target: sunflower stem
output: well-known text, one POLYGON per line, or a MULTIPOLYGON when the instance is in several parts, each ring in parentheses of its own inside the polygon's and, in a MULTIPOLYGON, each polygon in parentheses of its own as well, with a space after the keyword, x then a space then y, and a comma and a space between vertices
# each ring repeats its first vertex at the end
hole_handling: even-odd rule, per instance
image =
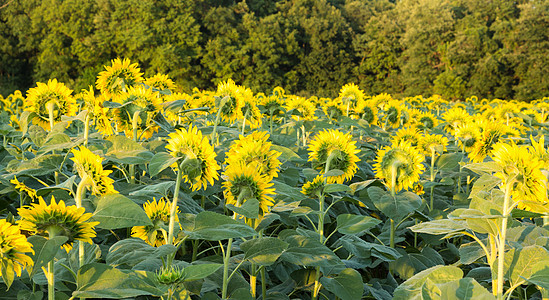
MULTIPOLYGON (((177 175, 176 183, 174 191, 174 195, 170 211, 169 227, 168 236, 168 244, 170 244, 174 245, 174 238, 175 218, 177 209, 177 205, 179 194, 182 176, 183 174, 182 167, 183 163, 182 161, 179 165, 177 175)), ((173 260, 169 260, 168 266, 171 266, 171 261, 173 260)))
POLYGON ((218 125, 220 120, 221 114, 222 109, 228 100, 227 97, 223 97, 225 98, 221 99, 216 116, 215 122, 214 123, 214 127, 211 136, 211 144, 215 146, 216 144, 216 134, 218 125))
MULTIPOLYGON (((46 108, 48 112, 49 118, 50 128, 50 132, 53 131, 54 124, 54 113, 55 105, 54 101, 48 101, 50 102, 46 103, 46 108)), ((54 176, 55 184, 58 185, 59 185, 59 172, 57 170, 54 172, 54 176)), ((53 154, 55 154, 55 151, 52 151, 53 154)))
POLYGON ((89 134, 89 128, 90 118, 90 114, 89 111, 86 115, 85 122, 84 120, 85 125, 84 134, 84 145, 86 148, 88 144, 89 134))
POLYGON ((247 110, 244 116, 242 126, 242 128, 241 132, 243 136, 245 134, 245 130, 246 122, 249 112, 249 110, 247 110))
MULTIPOLYGON (((77 208, 83 207, 82 206, 82 200, 84 197, 86 190, 86 188, 92 185, 92 178, 87 175, 84 175, 84 177, 80 182, 77 187, 77 191, 75 197, 75 203, 77 208)), ((84 242, 80 241, 78 242, 79 268, 83 266, 84 264, 85 253, 84 242)))
MULTIPOLYGON (((138 138, 137 133, 137 121, 140 111, 135 111, 132 117, 132 125, 133 141, 136 142, 137 142, 138 138)), ((130 164, 129 167, 130 178, 130 182, 131 184, 135 184, 135 164, 130 164)))
MULTIPOLYGON (((223 300, 227 299, 227 291, 229 279, 228 273, 229 265, 231 254, 233 238, 230 238, 228 241, 226 253, 225 251, 223 260, 224 264, 223 273, 222 294, 222 298, 223 300)), ((249 196, 248 191, 245 189, 240 192, 240 193, 237 199, 236 207, 240 207, 244 201, 244 199, 248 194, 249 196)), ((233 213, 233 219, 237 219, 237 213, 233 213)))
POLYGON ((49 262, 48 263, 47 268, 46 277, 48 284, 48 300, 54 300, 55 298, 55 286, 54 267, 54 261, 53 259, 49 262))
POLYGON ((256 298, 257 292, 257 267, 255 263, 253 261, 251 264, 250 284, 250 290, 253 298, 256 298))
POLYGON ((514 179, 506 185, 505 190, 505 194, 502 213, 503 216, 500 231, 498 255, 497 276, 497 299, 499 300, 503 299, 504 265, 505 249, 506 239, 507 223, 509 215, 509 204, 511 196, 512 187, 514 182, 514 179))

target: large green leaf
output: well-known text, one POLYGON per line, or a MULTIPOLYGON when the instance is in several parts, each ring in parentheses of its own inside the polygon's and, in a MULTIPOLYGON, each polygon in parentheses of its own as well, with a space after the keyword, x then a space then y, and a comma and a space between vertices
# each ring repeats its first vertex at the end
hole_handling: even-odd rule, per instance
POLYGON ((173 156, 166 152, 159 152, 154 155, 151 159, 150 163, 149 164, 149 170, 150 176, 155 176, 157 175, 165 169, 175 163, 180 159, 178 158, 173 156))
POLYGON ((34 251, 34 255, 30 255, 34 263, 34 265, 28 275, 32 278, 41 268, 45 266, 52 260, 53 260, 56 254, 60 249, 63 244, 69 239, 64 236, 59 236, 49 239, 47 239, 41 236, 35 235, 28 238, 27 241, 31 243, 34 251))
POLYGON ((59 154, 47 154, 32 159, 19 162, 17 164, 13 165, 10 164, 5 170, 9 172, 19 176, 20 175, 41 176, 50 174, 54 171, 59 169, 59 167, 63 165, 64 156, 59 154))
POLYGON ((452 266, 445 266, 439 265, 423 271, 415 275, 397 287, 394 292, 394 300, 416 300, 422 299, 422 292, 424 284, 429 280, 433 285, 442 284, 461 279, 463 276, 463 272, 459 268, 452 266))
POLYGON ((321 278, 320 281, 325 289, 331 292, 338 297, 343 300, 348 300, 361 299, 364 291, 362 277, 359 272, 351 268, 347 268, 342 271, 334 278, 324 277, 321 278))
POLYGON ((301 266, 307 266, 331 268, 333 273, 337 273, 344 268, 344 266, 340 259, 334 253, 334 252, 317 240, 310 237, 299 235, 291 235, 285 238, 285 241, 289 244, 288 249, 285 250, 281 256, 282 259, 293 264, 301 266))
POLYGON ((337 229, 340 233, 345 234, 349 234, 358 235, 362 234, 369 229, 381 223, 381 220, 380 220, 367 216, 348 214, 342 214, 337 216, 337 229))
POLYGON ((119 135, 110 136, 107 140, 112 143, 111 147, 107 151, 105 157, 110 160, 118 163, 127 164, 142 164, 149 163, 153 156, 153 154, 145 149, 145 148, 136 142, 127 138, 127 137, 119 135))
MULTIPOLYGON (((460 262, 465 265, 474 263, 474 262, 483 257, 487 255, 486 254, 481 246, 475 241, 474 242, 466 243, 462 243, 460 247, 459 248, 460 262)), ((487 239, 483 243, 487 244, 487 239)))
POLYGON ((528 277, 530 278, 522 278, 524 279, 528 282, 536 285, 544 289, 549 290, 549 267, 544 267, 544 268, 536 270, 537 271, 533 273, 528 277))
POLYGON ((455 169, 459 167, 459 163, 462 159, 464 154, 457 152, 453 153, 447 153, 443 154, 437 159, 436 164, 439 170, 451 170, 455 169))
POLYGON ((480 175, 491 174, 498 172, 502 169, 501 168, 498 163, 491 161, 490 162, 474 163, 465 165, 464 168, 466 168, 480 175))
POLYGON ((427 248, 422 249, 421 253, 403 253, 402 256, 395 261, 390 263, 393 269, 403 279, 409 279, 414 275, 422 271, 435 266, 440 265, 444 265, 444 261, 440 254, 436 251, 429 247, 425 247, 427 248))
POLYGON ((147 259, 163 258, 170 254, 174 253, 176 251, 176 247, 172 245, 164 245, 160 247, 154 247, 137 238, 127 238, 117 242, 111 246, 106 257, 106 264, 116 267, 119 266, 124 266, 133 267, 147 259))
POLYGON ((343 192, 351 193, 352 191, 352 190, 349 186, 342 184, 338 184, 332 183, 334 184, 327 184, 324 188, 324 193, 343 192))
POLYGON ((419 224, 410 227, 408 228, 414 232, 421 233, 425 233, 434 235, 438 235, 452 233, 462 231, 467 229, 467 225, 465 221, 460 220, 448 219, 442 219, 440 220, 436 220, 427 222, 423 222, 419 224))
POLYGON ((241 250, 244 251, 245 258, 259 265, 268 266, 273 264, 287 248, 288 248, 289 244, 277 238, 271 237, 261 237, 263 238, 252 239, 245 242, 240 245, 241 250))
POLYGON ((259 215, 259 201, 254 198, 246 200, 240 207, 237 207, 231 204, 227 204, 226 207, 230 210, 234 212, 247 218, 253 219, 257 219, 259 215))
POLYGON ((398 259, 401 255, 398 251, 390 247, 378 244, 367 242, 356 236, 352 235, 347 235, 340 238, 336 244, 337 246, 341 245, 348 251, 358 257, 364 258, 368 258, 372 256, 388 262, 398 259))
POLYGON ((525 280, 530 278, 534 273, 549 267, 549 252, 543 247, 534 245, 532 246, 528 246, 521 249, 515 249, 513 248, 505 254, 505 261, 504 263, 506 272, 505 276, 510 280, 511 285, 519 284, 525 280))
POLYGON ((72 296, 78 298, 98 298, 117 299, 147 295, 161 296, 165 293, 165 289, 160 289, 156 287, 160 285, 154 279, 154 274, 142 271, 120 270, 108 265, 98 263, 94 263, 83 266, 79 271, 77 275, 77 290, 73 292, 72 296))
POLYGON ((243 222, 235 220, 230 217, 209 211, 205 211, 198 214, 195 219, 194 228, 190 231, 184 231, 191 239, 200 239, 212 241, 216 241, 234 238, 249 237, 258 234, 255 230, 243 222))
POLYGON ((168 182, 163 182, 156 184, 143 186, 142 188, 136 191, 132 192, 128 195, 133 196, 152 197, 159 196, 168 198, 168 193, 175 185, 175 181, 166 181, 168 182))
POLYGON ((126 228, 134 226, 147 226, 153 224, 143 209, 138 205, 128 198, 120 194, 110 194, 101 196, 97 203, 96 209, 90 220, 101 222, 97 227, 105 229, 111 229, 126 228))
POLYGON ((477 179, 473 185, 469 198, 472 198, 476 196, 480 196, 483 194, 489 194, 491 190, 501 182, 501 181, 502 180, 497 177, 488 174, 484 174, 478 179, 477 179))
POLYGON ((471 278, 464 278, 452 281, 444 284, 437 285, 441 292, 441 300, 486 300, 495 299, 492 293, 478 283, 475 279, 471 278))
POLYGON ((376 207, 387 216, 396 222, 399 222, 409 214, 421 207, 422 201, 418 195, 411 192, 405 192, 398 194, 395 198, 379 187, 371 187, 367 189, 369 197, 376 207))
POLYGON ((184 281, 190 281, 202 279, 207 277, 215 272, 223 266, 222 264, 203 263, 205 264, 198 264, 186 266, 183 270, 183 275, 182 277, 184 281))
POLYGON ((40 149, 38 149, 37 154, 38 156, 52 151, 68 149, 74 147, 77 143, 71 141, 70 137, 64 133, 52 133, 47 136, 46 140, 40 149))

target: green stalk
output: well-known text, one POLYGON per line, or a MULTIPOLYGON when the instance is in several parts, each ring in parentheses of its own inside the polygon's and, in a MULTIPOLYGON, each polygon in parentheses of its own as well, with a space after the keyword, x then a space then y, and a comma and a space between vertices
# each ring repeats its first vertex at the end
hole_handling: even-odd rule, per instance
MULTIPOLYGON (((430 181, 433 182, 435 181, 435 172, 434 168, 435 158, 435 148, 431 149, 431 162, 430 177, 430 181)), ((430 191, 430 202, 429 211, 432 211, 434 208, 434 186, 431 186, 430 191)))
MULTIPOLYGON (((177 209, 177 205, 180 188, 183 172, 182 173, 182 168, 184 161, 179 164, 178 169, 175 189, 174 190, 174 195, 170 211, 169 227, 168 236, 168 244, 174 244, 174 235, 175 221, 175 217, 177 209)), ((171 260, 168 266, 168 268, 171 264, 171 260)))
MULTIPOLYGON (((77 208, 83 207, 82 206, 82 200, 85 194, 86 190, 86 188, 92 185, 92 178, 91 178, 87 175, 85 175, 80 182, 77 187, 76 195, 75 196, 75 203, 77 208)), ((84 246, 84 242, 80 241, 78 242, 79 252, 79 267, 82 267, 84 264, 85 251, 84 246)))
MULTIPOLYGON (((228 273, 232 247, 233 238, 229 238, 226 251, 224 254, 223 262, 224 262, 223 276, 222 291, 222 298, 223 300, 227 299, 228 285, 229 278, 228 273)), ((243 202, 244 198, 248 193, 243 190, 242 190, 238 196, 236 206, 240 207, 243 202)), ((233 215, 233 219, 236 219, 237 215, 235 212, 233 215)))
POLYGON ((217 127, 219 123, 223 106, 225 105, 227 101, 224 96, 224 98, 220 101, 220 104, 217 112, 216 117, 214 124, 214 128, 211 135, 211 144, 215 146, 218 143, 215 143, 216 139, 216 135, 217 127))
POLYGON ((509 205, 510 200, 513 181, 509 182, 505 189, 505 195, 502 214, 503 215, 499 242, 498 257, 497 280, 497 299, 499 300, 503 299, 504 265, 505 247, 507 226, 509 205))
MULTIPOLYGON (((132 117, 133 142, 134 141, 137 142, 137 118, 139 115, 140 111, 135 111, 132 117)), ((135 164, 130 164, 129 167, 130 178, 130 182, 131 184, 135 184, 135 164)))
POLYGON ((270 118, 270 134, 272 137, 273 129, 273 116, 271 113, 270 118))
POLYGON ((54 260, 52 259, 49 263, 48 261, 47 269, 47 273, 45 274, 48 284, 48 300, 55 300, 55 288, 54 283, 55 285, 54 266, 54 260))
POLYGON ((84 139, 84 146, 86 146, 87 148, 89 136, 89 127, 90 117, 90 113, 88 112, 85 119, 84 139))
POLYGON ((257 292, 256 293, 257 279, 257 267, 255 263, 253 262, 251 262, 251 266, 250 283, 250 290, 253 298, 256 298, 257 292))
POLYGON ((266 282, 265 269, 263 266, 260 271, 261 278, 262 292, 262 299, 266 299, 266 292, 267 288, 266 287, 266 282))
MULTIPOLYGON (((50 128, 50 132, 53 131, 54 125, 55 125, 54 120, 54 113, 55 103, 52 101, 48 101, 50 102, 46 103, 46 108, 48 112, 49 118, 50 128)), ((55 184, 58 185, 59 185, 59 173, 60 172, 56 171, 54 173, 55 184)), ((53 154, 55 154, 55 151, 53 151, 53 154)))
POLYGON ((242 127, 241 133, 242 133, 243 136, 245 134, 245 130, 246 122, 248 115, 248 110, 247 110, 244 116, 242 127))
MULTIPOLYGON (((396 187, 397 171, 397 167, 392 165, 391 170, 391 187, 390 189, 391 195, 395 200, 396 196, 396 187)), ((391 223, 390 224, 390 247, 394 249, 395 243, 395 232, 396 228, 395 227, 394 220, 390 218, 391 223)))

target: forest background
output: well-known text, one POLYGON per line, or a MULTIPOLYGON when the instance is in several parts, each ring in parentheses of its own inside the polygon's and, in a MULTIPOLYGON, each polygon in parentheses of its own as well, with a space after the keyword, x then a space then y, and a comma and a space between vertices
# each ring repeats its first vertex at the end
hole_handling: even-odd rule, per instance
POLYGON ((549 0, 478 0, 289 0, 285 1, 263 0, 231 1, 226 0, 0 0, 0 94, 6 96, 17 89, 24 91, 50 78, 56 78, 76 91, 94 85, 97 74, 114 58, 128 58, 138 63, 147 77, 158 73, 168 74, 185 93, 195 89, 215 89, 216 83, 230 78, 256 92, 269 93, 277 85, 294 94, 335 97, 344 84, 354 82, 368 94, 390 93, 396 97, 439 94, 450 100, 469 97, 529 100, 541 98, 549 94, 549 0))

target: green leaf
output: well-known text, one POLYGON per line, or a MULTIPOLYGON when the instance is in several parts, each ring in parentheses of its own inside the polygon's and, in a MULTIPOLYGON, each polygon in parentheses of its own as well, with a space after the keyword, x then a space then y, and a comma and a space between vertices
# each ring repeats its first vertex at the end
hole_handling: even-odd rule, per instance
POLYGON ((402 256, 395 261, 391 262, 391 266, 398 275, 403 279, 409 279, 414 275, 422 271, 435 266, 440 265, 444 265, 444 261, 440 254, 436 251, 429 247, 425 247, 427 248, 422 249, 421 253, 403 253, 402 256))
POLYGON ((532 246, 528 246, 521 249, 517 249, 513 248, 505 254, 505 260, 504 264, 506 271, 505 277, 510 280, 511 285, 519 284, 525 280, 530 278, 534 273, 549 267, 549 252, 543 247, 534 245, 532 246))
POLYGON ((127 164, 144 164, 149 163, 154 155, 148 151, 142 146, 136 142, 127 138, 127 137, 120 135, 114 135, 107 138, 108 141, 112 144, 105 155, 106 158, 110 160, 118 163, 127 164))
POLYGON ((261 237, 263 238, 252 239, 245 242, 240 245, 241 250, 244 251, 245 258, 259 265, 266 266, 272 265, 288 247, 289 244, 277 238, 271 237, 261 237))
POLYGON ((465 165, 464 168, 466 168, 480 175, 492 174, 501 171, 501 168, 498 163, 491 161, 490 162, 474 163, 465 165))
POLYGON ((169 111, 173 113, 177 113, 183 110, 185 105, 187 101, 183 99, 179 99, 177 100, 171 101, 162 103, 164 110, 169 111))
POLYGON ((347 268, 342 271, 334 278, 322 277, 320 281, 325 289, 331 292, 338 297, 343 300, 348 300, 361 299, 364 291, 362 277, 359 272, 351 268, 347 268))
POLYGON ((85 265, 78 271, 77 278, 77 290, 73 292, 72 296, 76 298, 99 298, 118 299, 131 297, 135 297, 143 295, 151 295, 160 296, 164 294, 166 290, 157 288, 158 283, 153 279, 155 274, 142 271, 119 270, 113 267, 104 264, 96 263, 85 265))
POLYGON ((494 176, 487 174, 483 174, 480 178, 476 180, 472 188, 469 198, 474 198, 472 197, 478 196, 483 197, 481 196, 484 192, 485 193, 489 194, 491 190, 501 182, 501 179, 498 178, 494 176))
POLYGON ((41 188, 36 191, 37 192, 37 196, 43 196, 58 189, 66 190, 67 191, 71 193, 73 192, 74 183, 77 176, 73 175, 63 182, 58 185, 41 188))
POLYGON ((168 197, 168 193, 175 185, 175 181, 170 181, 166 182, 162 182, 157 184, 151 185, 146 185, 142 188, 136 191, 131 192, 129 195, 132 196, 154 197, 157 196, 168 197))
POLYGON ((204 263, 206 264, 199 264, 186 266, 183 270, 183 281, 190 281, 202 279, 207 277, 215 272, 223 266, 223 264, 204 263))
POLYGON ((423 222, 419 224, 409 227, 411 231, 419 233, 425 233, 434 235, 438 235, 452 233, 462 231, 467 229, 467 225, 465 221, 460 220, 448 219, 443 219, 437 220, 427 222, 423 222))
POLYGON ((336 246, 342 245, 346 250, 355 255, 361 258, 368 258, 371 256, 376 257, 384 261, 393 261, 397 259, 402 256, 398 251, 390 247, 385 246, 364 241, 364 240, 356 236, 352 235, 345 235, 336 242, 336 246))
POLYGON ((63 155, 55 154, 49 154, 41 156, 29 160, 23 161, 16 165, 6 167, 6 170, 11 173, 17 173, 14 175, 22 175, 39 176, 48 175, 52 173, 52 171, 57 170, 63 165, 64 157, 63 155))
POLYGON ((151 177, 157 175, 165 169, 175 163, 180 159, 175 157, 166 152, 159 152, 154 155, 151 160, 149 164, 149 172, 151 177))
POLYGON ((352 191, 352 190, 349 186, 342 184, 327 184, 324 188, 324 193, 341 192, 351 193, 352 191))
POLYGON ((461 279, 463 276, 463 272, 459 268, 452 266, 445 266, 439 265, 423 271, 415 275, 397 287, 394 292, 394 300, 399 300, 422 299, 422 289, 427 280, 430 280, 434 285, 442 284, 461 279))
POLYGON ((337 169, 332 169, 322 175, 325 177, 332 177, 341 176, 345 174, 345 172, 341 170, 337 169))
POLYGON ((382 189, 378 187, 370 187, 367 191, 370 198, 376 207, 378 209, 391 219, 398 223, 409 214, 421 207, 422 201, 418 195, 411 192, 404 192, 399 194, 394 198, 382 189))
POLYGON ((259 204, 260 204, 258 200, 254 198, 246 200, 241 207, 237 207, 231 204, 227 204, 226 207, 230 210, 234 212, 247 218, 253 219, 257 219, 259 215, 259 204))
POLYGON ((28 125, 32 122, 33 118, 37 117, 37 114, 34 112, 27 111, 23 111, 21 114, 19 124, 21 127, 21 131, 23 136, 27 133, 28 127, 29 129, 28 125))
POLYGON ((381 223, 381 220, 380 220, 367 216, 348 214, 342 214, 337 216, 337 229, 340 233, 345 234, 360 235, 369 229, 381 223))
POLYGON ((133 267, 147 259, 165 258, 168 255, 172 254, 176 251, 176 247, 172 245, 164 245, 160 247, 153 247, 142 240, 137 238, 127 238, 117 242, 111 246, 105 259, 107 264, 114 267, 121 266, 126 266, 133 267))
POLYGON ((369 180, 360 182, 356 182, 349 185, 350 189, 351 187, 352 194, 353 194, 369 186, 374 182, 378 180, 376 179, 373 179, 369 180))
POLYGON ((522 277, 523 279, 544 289, 549 290, 549 267, 546 267, 541 269, 537 270, 533 273, 527 278, 522 277))
POLYGON ((194 227, 192 231, 184 231, 192 239, 200 239, 212 241, 227 240, 225 239, 234 238, 249 237, 257 234, 255 230, 246 224, 242 222, 235 220, 230 217, 209 211, 205 211, 198 214, 195 219, 194 227))
POLYGON ((436 164, 439 170, 451 170, 456 169, 459 167, 459 163, 462 159, 464 154, 457 152, 453 153, 449 153, 443 154, 437 159, 436 164))
POLYGON ((273 144, 272 146, 271 144, 271 149, 281 153, 280 157, 278 158, 282 161, 299 161, 303 160, 300 156, 290 149, 282 146, 273 144))
POLYGON ((317 240, 310 237, 299 235, 292 235, 285 238, 285 240, 289 245, 287 250, 282 253, 281 259, 296 265, 307 266, 333 268, 333 272, 337 272, 343 269, 343 264, 339 258, 334 253, 334 252, 317 240))
POLYGON ((461 212, 460 217, 466 220, 468 228, 472 230, 479 233, 486 233, 491 234, 495 236, 498 234, 499 223, 501 219, 501 216, 494 215, 487 215, 480 211, 475 209, 466 209, 461 212))
MULTIPOLYGON (((473 242, 460 244, 462 245, 459 248, 460 262, 465 265, 471 264, 475 262, 479 259, 485 256, 486 254, 481 246, 475 241, 473 242)), ((483 243, 487 244, 487 241, 483 241, 483 243)))
POLYGON ((53 260, 56 254, 61 248, 61 246, 69 239, 64 236, 57 236, 51 239, 47 239, 41 236, 35 235, 30 237, 26 240, 33 245, 34 255, 30 255, 34 263, 34 265, 29 273, 29 277, 32 278, 41 268, 45 266, 52 260, 53 260))
POLYGON ((96 209, 90 220, 93 221, 98 221, 101 223, 97 227, 105 229, 111 229, 126 228, 134 226, 148 226, 153 224, 143 209, 138 205, 128 198, 120 194, 107 194, 109 195, 104 195, 99 198, 96 209))
POLYGON ((495 296, 482 286, 473 278, 463 278, 461 279, 452 281, 444 284, 438 285, 440 291, 443 296, 441 299, 450 300, 485 300, 496 299, 495 296))
POLYGON ((232 292, 229 298, 229 299, 240 300, 252 300, 256 299, 252 296, 249 288, 246 288, 242 287, 244 288, 239 288, 232 292))

